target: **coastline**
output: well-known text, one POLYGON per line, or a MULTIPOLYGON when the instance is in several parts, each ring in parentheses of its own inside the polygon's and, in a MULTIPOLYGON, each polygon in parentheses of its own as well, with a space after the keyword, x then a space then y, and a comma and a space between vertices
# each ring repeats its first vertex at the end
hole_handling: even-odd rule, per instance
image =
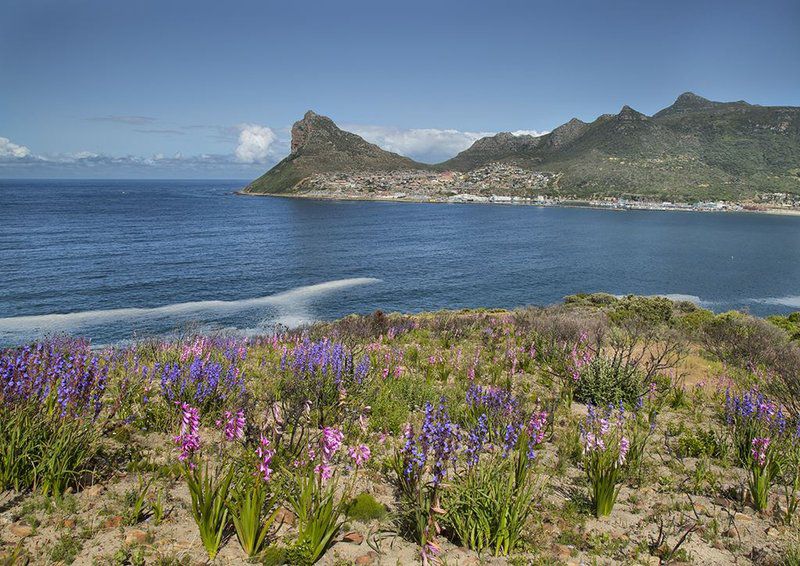
POLYGON ((451 197, 433 198, 421 195, 404 195, 400 197, 390 195, 383 197, 375 196, 371 197, 361 194, 342 194, 328 195, 320 193, 249 193, 242 189, 232 193, 238 196, 259 197, 272 197, 292 199, 327 201, 353 201, 421 204, 459 204, 525 206, 541 208, 579 208, 625 212, 630 211, 690 212, 703 213, 742 213, 800 217, 800 208, 785 208, 775 207, 760 209, 747 208, 739 203, 725 203, 718 207, 711 206, 705 207, 683 203, 627 202, 623 204, 612 202, 574 200, 570 199, 558 200, 543 200, 497 195, 490 197, 479 197, 471 194, 472 199, 451 197))

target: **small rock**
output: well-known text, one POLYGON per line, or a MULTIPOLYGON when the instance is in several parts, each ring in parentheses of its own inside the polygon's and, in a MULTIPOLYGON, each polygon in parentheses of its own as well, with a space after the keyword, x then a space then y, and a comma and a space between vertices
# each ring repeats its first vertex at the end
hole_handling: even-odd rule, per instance
POLYGON ((113 516, 107 519, 101 524, 102 528, 108 529, 109 528, 116 528, 122 525, 123 521, 123 517, 119 515, 113 516))
POLYGON ((646 564, 653 566, 658 566, 661 564, 661 560, 659 557, 655 556, 648 556, 646 560, 646 564))
POLYGON ((364 537, 361 533, 354 531, 345 534, 342 539, 345 542, 356 544, 360 545, 363 541, 364 537))
POLYGON ((294 526, 296 522, 296 517, 293 512, 281 507, 276 513, 275 520, 278 524, 283 524, 291 526, 294 526))
POLYGON ((367 566, 373 564, 378 555, 375 551, 371 551, 354 559, 354 563, 358 566, 367 566))
POLYGON ((131 531, 126 535, 125 542, 126 545, 143 544, 147 542, 148 536, 147 532, 140 530, 136 529, 131 531))
POLYGON ((729 499, 722 497, 716 497, 712 500, 713 504, 726 508, 730 508, 733 506, 733 502, 729 499))
POLYGON ((104 487, 100 484, 96 484, 85 488, 82 492, 86 498, 96 498, 104 492, 104 487))
POLYGON ((560 561, 564 562, 571 558, 572 551, 568 546, 561 544, 556 543, 551 546, 551 551, 556 558, 560 561))
POLYGON ((753 520, 752 519, 752 517, 746 514, 737 512, 734 516, 735 521, 741 521, 745 522, 753 520))
POLYGON ((775 538, 779 537, 780 536, 780 532, 774 527, 768 527, 770 528, 766 529, 765 533, 768 537, 775 538))
POLYGON ((62 526, 67 529, 71 529, 75 528, 77 522, 73 519, 64 519, 62 523, 62 526))
POLYGON ((33 527, 19 523, 15 523, 8 527, 8 531, 13 535, 20 538, 24 538, 30 536, 33 532, 33 527))

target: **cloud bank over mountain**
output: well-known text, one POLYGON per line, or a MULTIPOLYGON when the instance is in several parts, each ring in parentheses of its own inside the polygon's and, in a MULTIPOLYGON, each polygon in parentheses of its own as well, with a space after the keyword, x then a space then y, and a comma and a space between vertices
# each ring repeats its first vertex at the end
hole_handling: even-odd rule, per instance
MULTIPOLYGON (((263 171, 264 166, 272 166, 289 152, 289 127, 273 128, 259 123, 243 123, 235 126, 162 124, 157 118, 135 115, 110 115, 85 118, 90 121, 110 123, 140 134, 150 134, 160 139, 167 135, 188 138, 194 135, 208 135, 213 139, 230 147, 228 152, 186 155, 182 152, 157 152, 150 155, 113 155, 98 151, 86 151, 55 153, 38 153, 26 146, 4 137, 0 137, 0 177, 158 177, 173 178, 188 177, 249 178, 263 171)), ((384 149, 426 163, 441 162, 470 147, 477 139, 495 134, 491 131, 466 131, 455 129, 423 128, 403 128, 372 125, 351 125, 346 128, 384 149)), ((548 132, 533 130, 520 130, 511 133, 518 135, 542 135, 548 132)))

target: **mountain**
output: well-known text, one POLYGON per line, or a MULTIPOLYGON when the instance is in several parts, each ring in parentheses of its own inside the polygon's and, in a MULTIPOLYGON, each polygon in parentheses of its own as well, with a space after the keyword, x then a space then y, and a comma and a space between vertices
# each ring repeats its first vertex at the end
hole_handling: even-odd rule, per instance
POLYGON ((743 102, 715 102, 688 92, 680 95, 672 105, 649 117, 626 105, 616 114, 605 114, 589 123, 573 119, 548 134, 537 137, 502 133, 480 139, 452 159, 433 166, 424 165, 385 151, 352 134, 340 130, 328 119, 310 113, 293 128, 292 154, 249 187, 246 192, 286 192, 305 176, 320 172, 395 171, 405 169, 469 172, 495 163, 553 175, 558 180, 547 187, 546 193, 558 196, 582 198, 616 196, 689 202, 701 200, 749 200, 761 194, 782 192, 800 195, 800 108, 759 106, 743 102))
POLYGON ((314 174, 323 173, 346 173, 370 171, 385 171, 427 169, 431 167, 394 153, 386 151, 355 134, 341 130, 330 118, 308 111, 301 120, 292 126, 291 154, 245 188, 245 193, 262 193, 279 194, 289 192, 300 181, 314 174))

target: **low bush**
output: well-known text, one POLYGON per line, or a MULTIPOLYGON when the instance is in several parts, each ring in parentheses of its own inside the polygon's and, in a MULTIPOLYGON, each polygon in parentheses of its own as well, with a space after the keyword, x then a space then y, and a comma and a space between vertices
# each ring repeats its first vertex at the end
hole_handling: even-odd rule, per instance
POLYGON ((679 436, 676 447, 676 452, 679 457, 684 457, 699 458, 705 456, 717 459, 723 459, 727 457, 728 453, 728 445, 723 435, 715 430, 709 429, 699 429, 694 431, 686 431, 679 436))
POLYGON ((575 389, 574 398, 580 402, 600 406, 622 402, 632 405, 636 403, 643 393, 645 387, 642 374, 602 358, 597 358, 583 368, 575 389))
POLYGON ((350 501, 346 513, 348 518, 364 522, 383 519, 387 513, 386 507, 375 499, 370 493, 361 493, 350 501))

